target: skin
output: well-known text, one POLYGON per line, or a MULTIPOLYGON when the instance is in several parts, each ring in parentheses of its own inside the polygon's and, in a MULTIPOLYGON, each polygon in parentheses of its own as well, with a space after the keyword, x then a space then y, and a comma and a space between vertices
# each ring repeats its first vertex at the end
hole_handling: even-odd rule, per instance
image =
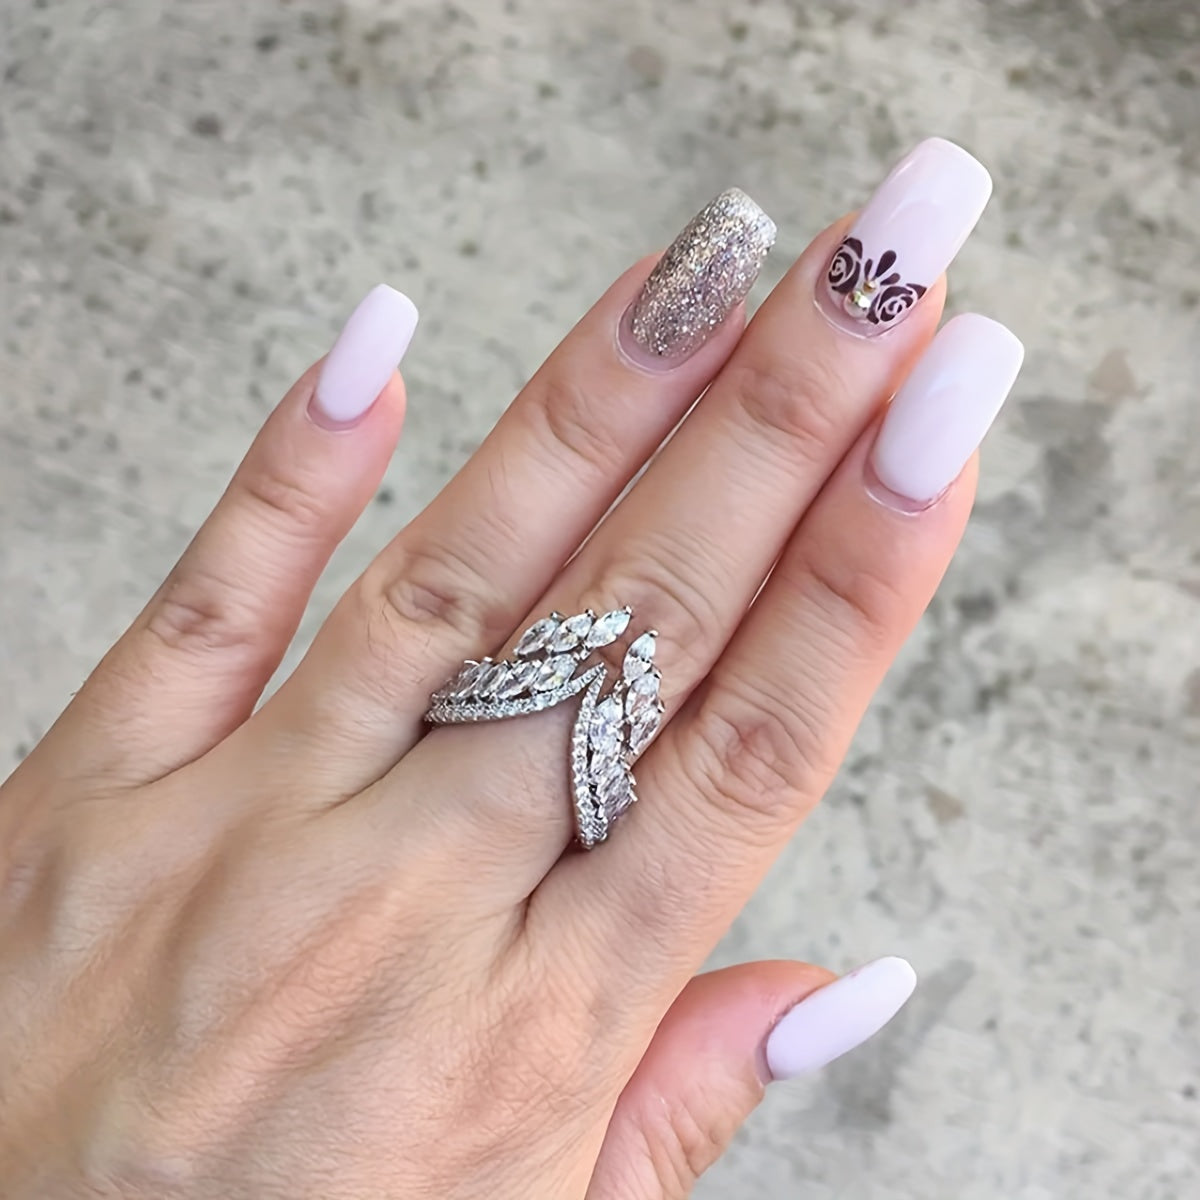
POLYGON ((913 517, 871 497, 863 475, 876 415, 934 332, 945 292, 940 282, 887 337, 860 340, 826 323, 811 300, 821 269, 847 226, 842 221, 810 245, 744 332, 738 313, 685 365, 652 372, 620 352, 613 333, 653 262, 627 271, 557 349, 460 473, 380 554, 338 604, 294 675, 255 712, 328 557, 375 491, 401 430, 405 398, 397 375, 357 426, 332 432, 308 415, 317 366, 286 395, 181 562, 0 795, 0 1164, 6 1197, 350 1198, 661 1198, 685 1196, 763 1095, 763 1040, 778 1016, 833 975, 802 963, 759 963, 692 977, 831 779, 871 695, 941 580, 974 497, 975 463, 935 505, 913 517), (558 709, 514 722, 427 731, 420 721, 430 693, 468 656, 499 649, 540 614, 628 604, 658 639, 669 723, 637 767, 642 801, 597 852, 573 853, 563 754, 570 714, 558 709), (633 489, 588 538, 621 491, 707 386, 709 390, 633 489))

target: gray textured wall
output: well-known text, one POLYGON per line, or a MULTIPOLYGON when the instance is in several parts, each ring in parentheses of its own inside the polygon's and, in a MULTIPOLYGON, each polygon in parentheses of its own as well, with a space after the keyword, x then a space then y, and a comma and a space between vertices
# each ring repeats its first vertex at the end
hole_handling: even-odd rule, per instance
POLYGON ((997 195, 951 279, 951 309, 978 308, 1013 325, 1030 350, 1023 379, 986 451, 982 501, 945 587, 868 717, 840 781, 723 944, 719 960, 795 954, 843 968, 885 951, 911 956, 924 983, 896 1026, 813 1081, 776 1090, 699 1194, 871 1198, 1183 1197, 1200 1194, 1197 920, 1200 741, 1200 20, 1192 0, 837 3, 614 0, 299 3, 7 1, 0 8, 0 502, 1 753, 16 761, 168 568, 271 405, 371 283, 385 279, 415 296, 424 319, 408 363, 411 421, 388 481, 317 593, 305 636, 357 568, 460 462, 560 334, 631 258, 663 243, 709 194, 737 182, 773 213, 782 231, 768 284, 821 225, 861 201, 895 155, 929 132, 959 139, 993 168, 997 195))

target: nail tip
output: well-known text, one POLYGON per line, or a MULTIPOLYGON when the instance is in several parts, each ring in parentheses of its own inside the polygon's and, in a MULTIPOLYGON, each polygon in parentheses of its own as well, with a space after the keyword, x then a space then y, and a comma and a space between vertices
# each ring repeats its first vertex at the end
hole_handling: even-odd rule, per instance
POLYGON ((731 186, 720 193, 713 202, 714 206, 723 203, 740 210, 749 231, 757 235, 760 241, 764 243, 764 249, 768 250, 773 246, 777 236, 777 225, 762 206, 757 203, 749 194, 739 187, 731 186))
POLYGON ((916 154, 924 149, 928 153, 936 153, 954 162, 966 172, 976 175, 981 182, 985 182, 989 193, 994 183, 990 172, 983 162, 960 144, 949 139, 935 135, 925 139, 915 147, 912 153, 916 154))
POLYGON ((910 963, 900 957, 883 957, 857 968, 808 996, 786 1012, 768 1036, 763 1052, 772 1080, 786 1081, 819 1069, 869 1040, 891 1021, 912 996, 918 978, 910 963))
POLYGON ((408 295, 382 282, 375 285, 364 298, 362 304, 369 304, 380 309, 390 309, 399 318, 415 327, 419 320, 419 310, 415 303, 408 295))
POLYGON ((1023 363, 1026 351, 1023 342, 1008 326, 995 319, 979 313, 969 312, 956 315, 943 325, 943 330, 953 328, 964 334, 992 342, 1001 353, 1012 363, 1014 371, 1019 369, 1023 363))
POLYGON ((909 961, 899 956, 885 956, 867 965, 877 969, 882 973, 886 971, 892 978, 896 996, 902 997, 897 1005, 897 1009, 911 997, 918 983, 918 975, 909 961))

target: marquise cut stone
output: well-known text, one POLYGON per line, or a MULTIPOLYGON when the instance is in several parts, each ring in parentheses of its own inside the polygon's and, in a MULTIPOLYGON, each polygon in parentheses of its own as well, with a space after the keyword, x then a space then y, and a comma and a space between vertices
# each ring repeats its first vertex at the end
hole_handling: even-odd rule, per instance
POLYGON ((622 780, 626 777, 627 773, 623 765, 616 760, 612 760, 599 765, 601 769, 592 771, 592 778, 594 782, 594 791, 597 798, 602 804, 607 804, 612 794, 620 788, 622 780))
POLYGON ((461 671, 448 691, 454 698, 463 698, 470 694, 474 686, 486 669, 486 665, 479 663, 468 663, 461 671))
POLYGON ((594 622, 585 639, 585 648, 594 649, 614 643, 625 631, 632 616, 628 609, 606 612, 594 622))
POLYGON ((609 696, 597 706, 592 715, 589 731, 589 740, 595 754, 615 757, 619 753, 621 738, 621 726, 623 719, 622 705, 616 696, 609 696))
POLYGON ((631 720, 639 720, 645 711, 656 709, 661 682, 661 674, 656 670, 652 669, 629 682, 625 705, 626 712, 631 720))
POLYGON ((622 672, 625 682, 631 682, 650 671, 652 664, 647 660, 627 654, 623 661, 622 672))
POLYGON ((576 666, 576 659, 567 653, 546 659, 540 666, 539 673, 533 686, 536 691, 548 691, 558 688, 570 680, 576 666))
POLYGON ((633 722, 630 737, 630 749, 633 755, 640 755, 652 739, 658 728, 661 720, 661 710, 656 706, 644 712, 633 722))
POLYGON ((561 623, 549 641, 549 649, 556 652, 573 650, 582 643, 592 628, 594 617, 589 613, 583 613, 569 618, 561 623))
POLYGON ((656 638, 654 634, 647 632, 639 636, 630 646, 628 652, 630 656, 649 661, 653 659, 655 654, 656 638))
POLYGON ((535 653, 547 647, 559 627, 560 621, 552 616, 540 620, 526 630, 518 642, 514 653, 523 656, 535 653))
POLYGON ((527 661, 515 664, 509 668, 508 677, 498 691, 499 698, 508 699, 519 695, 529 689, 541 670, 541 663, 534 661, 527 661))
POLYGON ((631 682, 649 672, 655 649, 655 636, 645 632, 632 643, 626 653, 622 666, 622 673, 625 680, 631 682))
POLYGON ((608 815, 613 816, 623 811, 633 802, 632 782, 629 772, 622 767, 607 776, 598 783, 596 790, 597 798, 608 815))
POLYGON ((478 671, 470 685, 462 692, 462 699, 473 699, 477 697, 493 665, 493 661, 489 657, 478 664, 478 671))
POLYGON ((610 819, 618 817, 630 807, 637 799, 632 780, 627 778, 623 790, 616 795, 608 811, 608 815, 610 819))
POLYGON ((505 663, 496 663, 491 665, 481 677, 475 689, 475 694, 481 698, 489 698, 495 695, 507 680, 509 669, 505 663))

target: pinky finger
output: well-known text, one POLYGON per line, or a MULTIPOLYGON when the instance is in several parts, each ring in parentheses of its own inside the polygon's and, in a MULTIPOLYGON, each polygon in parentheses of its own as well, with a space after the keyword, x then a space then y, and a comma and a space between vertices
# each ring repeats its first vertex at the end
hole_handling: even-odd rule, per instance
POLYGON ((267 421, 216 508, 143 612, 100 664, 37 752, 58 767, 119 783, 139 783, 158 778, 203 754, 247 718, 291 641, 319 574, 378 486, 399 436, 404 410, 404 388, 395 368, 411 339, 418 315, 410 300, 392 289, 379 285, 357 307, 326 360, 303 375, 267 421), (56 743, 69 729, 71 756, 56 755, 56 743))
POLYGON ((689 1195, 698 1177, 716 1161, 763 1096, 767 1084, 813 1071, 863 1043, 891 1019, 914 991, 915 973, 903 959, 883 958, 839 979, 821 968, 793 962, 761 962, 729 968, 694 978, 672 1005, 617 1105, 587 1195, 587 1200, 678 1200, 689 1195))

